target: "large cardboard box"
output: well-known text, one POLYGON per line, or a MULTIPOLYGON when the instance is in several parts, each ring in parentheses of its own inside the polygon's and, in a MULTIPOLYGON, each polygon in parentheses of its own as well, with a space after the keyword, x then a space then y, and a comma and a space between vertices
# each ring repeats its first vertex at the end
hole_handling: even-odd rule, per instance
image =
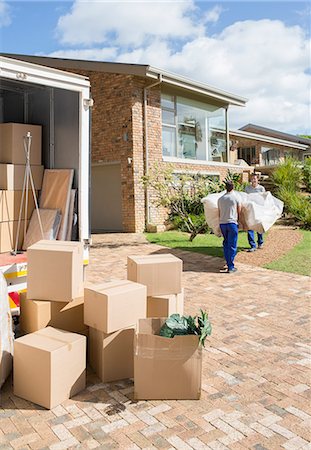
POLYGON ((34 300, 46 300, 62 302, 70 302, 75 299, 83 296, 83 244, 79 242, 41 240, 28 248, 27 253, 28 263, 27 286, 27 298, 34 300))
POLYGON ((138 282, 147 286, 147 296, 153 296, 171 294, 176 294, 181 292, 182 264, 182 260, 170 254, 165 254, 161 255, 132 256, 128 257, 127 272, 127 278, 132 281, 138 282))
POLYGON ((135 328, 130 328, 124 329, 108 334, 102 332, 90 327, 89 330, 89 361, 90 365, 98 376, 103 382, 110 382, 134 377, 134 351, 133 347, 134 341, 135 328))
MULTIPOLYGON (((25 170, 26 166, 25 165, 7 164, 0 164, 0 190, 22 190, 24 181, 25 170)), ((36 166, 31 166, 31 169, 34 185, 35 190, 40 190, 42 185, 43 173, 44 167, 40 165, 36 166)), ((31 183, 29 179, 28 189, 31 190, 31 183)))
MULTIPOLYGON (((0 222, 14 221, 19 219, 20 208, 22 199, 22 190, 17 191, 7 190, 0 190, 0 222)), ((35 206, 32 191, 28 190, 27 194, 25 193, 21 218, 25 220, 25 204, 27 199, 27 213, 26 218, 30 219, 35 206)))
POLYGON ((118 330, 136 325, 137 320, 146 317, 146 287, 138 283, 136 283, 126 280, 121 281, 114 281, 96 285, 89 284, 84 291, 84 324, 108 334, 118 330))
POLYGON ((34 125, 14 123, 2 123, 0 126, 0 163, 19 164, 26 164, 26 159, 24 147, 24 138, 29 131, 32 137, 30 151, 30 163, 33 165, 41 165, 42 145, 41 147, 42 133, 42 127, 38 125, 34 125))
MULTIPOLYGON (((10 251, 15 249, 17 233, 18 231, 18 221, 12 221, 8 222, 4 222, 0 223, 0 253, 10 252, 10 251)), ((20 224, 19 234, 18 241, 17 249, 21 249, 24 237, 24 228, 25 222, 23 219, 20 224)), ((26 229, 27 227, 27 221, 26 223, 26 229)))
POLYGON ((33 300, 27 299, 27 294, 23 292, 20 296, 20 329, 26 333, 32 333, 48 326, 72 332, 80 332, 85 330, 83 315, 84 299, 83 297, 75 299, 69 303, 41 300, 33 300))
POLYGON ((134 339, 134 393, 135 399, 143 400, 154 399, 152 400, 179 399, 199 399, 201 391, 202 355, 202 351, 198 336, 193 335, 179 336, 172 338, 162 337, 158 335, 161 327, 166 320, 158 318, 156 319, 147 319, 139 321, 137 332, 134 339))
POLYGON ((178 294, 170 294, 159 296, 147 296, 147 318, 153 318, 151 317, 157 318, 168 317, 172 314, 177 314, 183 315, 184 311, 184 289, 182 289, 182 292, 178 294))
POLYGON ((49 409, 53 408, 75 395, 85 388, 86 352, 86 337, 80 334, 70 333, 66 331, 49 327, 24 336, 15 340, 14 347, 14 356, 13 365, 14 375, 13 380, 14 394, 25 399, 49 409))

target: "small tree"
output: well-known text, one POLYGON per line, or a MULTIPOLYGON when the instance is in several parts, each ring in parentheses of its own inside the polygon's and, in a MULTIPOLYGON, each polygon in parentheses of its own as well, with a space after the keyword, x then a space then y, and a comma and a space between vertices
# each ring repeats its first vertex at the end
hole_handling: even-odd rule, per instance
POLYGON ((174 173, 172 168, 163 168, 163 166, 156 164, 147 176, 143 176, 142 181, 145 186, 153 190, 155 205, 167 208, 169 220, 181 229, 190 233, 190 242, 200 233, 208 231, 208 227, 205 220, 204 209, 201 199, 210 193, 223 191, 223 185, 218 181, 211 180, 201 174, 190 175, 178 174, 174 173))

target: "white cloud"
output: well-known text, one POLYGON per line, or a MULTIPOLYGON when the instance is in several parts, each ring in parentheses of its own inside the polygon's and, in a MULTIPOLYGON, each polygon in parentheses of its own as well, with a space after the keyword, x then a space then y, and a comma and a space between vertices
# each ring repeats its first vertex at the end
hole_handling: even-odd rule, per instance
MULTIPOLYGON (((227 91, 249 98, 246 108, 231 108, 231 127, 239 127, 249 122, 289 132, 310 134, 311 113, 310 108, 311 70, 310 57, 310 40, 299 26, 286 26, 283 22, 275 20, 251 20, 237 22, 227 27, 217 35, 210 36, 202 24, 208 19, 201 14, 201 20, 197 21, 198 13, 192 1, 179 2, 171 1, 167 3, 146 1, 139 3, 126 2, 102 2, 94 4, 90 7, 89 3, 75 3, 70 14, 61 18, 57 27, 63 42, 73 45, 79 44, 87 48, 60 51, 52 55, 88 59, 99 59, 129 63, 148 64, 190 77, 227 91), (99 50, 92 47, 95 42, 101 42, 99 50)), ((210 20, 222 12, 216 9, 210 20)))
POLYGON ((83 60, 93 60, 110 61, 114 61, 118 54, 118 47, 109 47, 107 48, 100 48, 82 49, 76 50, 78 49, 72 49, 54 51, 47 56, 58 58, 78 59, 83 60))
POLYGON ((118 1, 118 0, 94 2, 77 0, 73 5, 70 13, 60 18, 57 27, 58 36, 63 44, 75 45, 79 44, 87 45, 108 43, 112 41, 122 46, 139 45, 146 40, 150 42, 154 37, 169 38, 189 38, 204 32, 203 24, 193 21, 191 17, 195 10, 193 0, 172 0, 165 2, 150 0, 133 1, 129 0, 118 1))
POLYGON ((222 12, 224 11, 224 8, 222 6, 216 5, 210 10, 205 13, 204 18, 204 22, 210 22, 214 23, 218 21, 222 12))
POLYGON ((6 26, 10 25, 11 22, 10 13, 8 2, 4 1, 5 0, 0 0, 0 28, 6 26))

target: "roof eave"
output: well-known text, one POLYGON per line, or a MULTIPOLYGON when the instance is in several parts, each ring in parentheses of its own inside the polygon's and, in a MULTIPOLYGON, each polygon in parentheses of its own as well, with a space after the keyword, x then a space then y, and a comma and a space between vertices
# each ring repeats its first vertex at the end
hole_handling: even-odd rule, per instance
POLYGON ((267 135, 262 135, 244 131, 240 130, 230 130, 228 134, 236 136, 238 137, 252 139, 264 142, 272 143, 295 148, 301 150, 306 150, 310 147, 308 145, 304 144, 297 143, 292 141, 288 141, 280 139, 274 137, 270 137, 267 135))
POLYGON ((159 79, 161 77, 162 82, 173 86, 178 87, 189 90, 196 93, 213 98, 224 103, 236 106, 245 106, 248 99, 243 97, 238 96, 228 92, 220 90, 214 87, 206 85, 206 84, 189 79, 185 77, 150 66, 147 66, 146 69, 145 76, 149 78, 155 79, 159 79))

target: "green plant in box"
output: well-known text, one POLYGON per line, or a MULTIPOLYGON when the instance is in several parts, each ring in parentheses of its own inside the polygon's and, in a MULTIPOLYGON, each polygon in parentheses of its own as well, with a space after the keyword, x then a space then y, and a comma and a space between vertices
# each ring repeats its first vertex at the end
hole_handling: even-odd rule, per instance
POLYGON ((199 343, 204 346, 207 336, 211 335, 212 327, 210 321, 209 321, 207 312, 200 309, 201 315, 199 316, 181 316, 178 314, 173 314, 167 319, 163 325, 160 330, 160 336, 164 337, 171 338, 178 335, 199 335, 199 343))

